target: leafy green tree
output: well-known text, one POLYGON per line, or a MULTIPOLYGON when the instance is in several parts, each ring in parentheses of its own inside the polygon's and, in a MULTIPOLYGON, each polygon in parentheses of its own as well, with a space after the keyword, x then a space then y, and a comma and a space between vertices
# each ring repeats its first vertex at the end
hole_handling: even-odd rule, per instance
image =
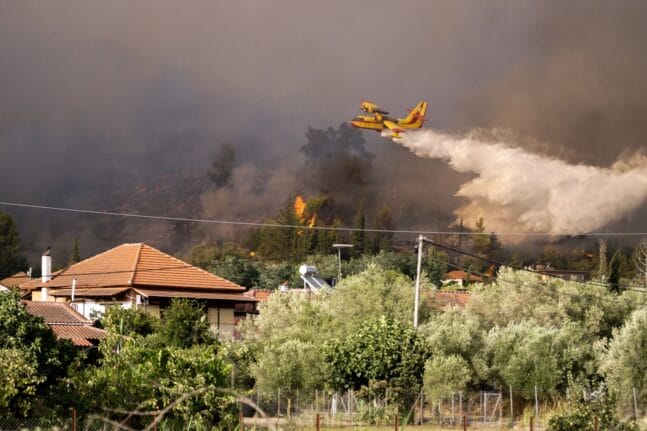
MULTIPOLYGON (((478 318, 458 308, 454 307, 443 312, 432 315, 428 322, 420 327, 419 332, 424 337, 430 353, 435 358, 439 357, 438 361, 443 361, 450 357, 459 357, 463 360, 462 364, 468 365, 470 377, 468 383, 474 387, 478 387, 488 376, 488 367, 483 354, 487 345, 487 332, 478 318)), ((459 380, 451 384, 455 386, 463 386, 464 382, 459 380)), ((450 384, 450 381, 444 381, 443 384, 450 384)), ((441 365, 444 363, 440 362, 433 365, 441 365)))
POLYGON ((424 385, 425 393, 429 399, 440 401, 461 391, 465 390, 472 379, 472 371, 470 366, 460 355, 438 355, 427 361, 425 365, 424 376, 424 385))
POLYGON ((0 374, 0 412, 7 416, 18 415, 26 415, 31 409, 33 404, 36 400, 38 386, 44 382, 45 378, 38 370, 36 362, 30 358, 25 356, 23 349, 8 348, 0 348, 0 368, 2 371, 0 374))
POLYGON ((498 383, 506 386, 510 385, 526 399, 532 399, 535 387, 543 394, 554 394, 563 377, 563 365, 561 361, 561 350, 565 347, 556 345, 557 330, 540 326, 533 322, 525 321, 519 323, 512 323, 502 328, 495 328, 490 334, 488 340, 492 356, 491 363, 493 373, 498 383))
POLYGON ((41 318, 28 314, 16 291, 0 294, 0 360, 5 366, 1 366, 3 376, 0 380, 15 386, 0 386, 0 414, 7 416, 24 416, 33 414, 36 409, 42 410, 53 406, 54 388, 62 378, 66 376, 68 367, 74 360, 76 355, 69 340, 57 340, 54 334, 41 318))
MULTIPOLYGON (((413 288, 414 283, 411 279, 393 270, 386 270, 374 264, 361 273, 344 278, 327 299, 326 303, 329 311, 335 320, 334 333, 343 338, 344 334, 353 333, 365 320, 375 316, 381 316, 402 322, 410 322, 413 318, 414 301, 413 288)), ((428 285, 423 284, 420 302, 420 321, 424 322, 430 313, 428 285)))
POLYGON ((442 286, 442 281, 447 273, 448 267, 446 262, 448 262, 449 258, 447 254, 439 251, 434 247, 429 247, 426 255, 424 259, 424 269, 427 279, 434 285, 439 288, 442 286))
POLYGON ((425 362, 428 357, 424 344, 410 324, 404 324, 396 320, 383 317, 367 319, 345 338, 329 340, 325 346, 326 361, 330 367, 329 384, 336 389, 359 389, 369 386, 370 382, 383 381, 392 390, 395 399, 406 404, 419 393, 425 362))
POLYGON ((190 264, 206 270, 207 270, 214 260, 218 258, 219 252, 217 245, 213 244, 201 244, 193 247, 188 255, 185 260, 190 264))
MULTIPOLYGON (((229 370, 218 357, 215 345, 197 345, 187 348, 159 344, 149 337, 112 335, 100 344, 102 358, 96 366, 87 367, 80 373, 69 379, 69 384, 75 392, 74 404, 81 415, 90 412, 105 411, 116 420, 122 421, 126 415, 110 412, 116 410, 120 411, 139 410, 159 410, 175 402, 179 403, 167 414, 170 419, 176 419, 185 424, 190 421, 198 429, 207 429, 232 419, 234 415, 232 397, 222 390, 226 385, 229 370)), ((128 422, 129 426, 142 427, 148 423, 136 418, 128 422)))
POLYGON ((321 360, 322 356, 321 347, 330 336, 329 332, 322 328, 332 327, 332 319, 325 306, 327 295, 308 296, 298 292, 288 291, 274 294, 269 297, 268 301, 259 305, 259 314, 256 319, 243 322, 240 328, 245 348, 256 361, 248 367, 261 392, 274 395, 278 389, 289 396, 294 396, 296 390, 311 390, 317 388, 322 389, 324 385, 325 364, 321 360))
POLYGON ((639 405, 644 405, 647 401, 647 308, 642 308, 631 315, 623 327, 614 331, 613 338, 609 343, 608 347, 601 360, 601 372, 606 376, 609 387, 617 393, 621 402, 626 405, 630 405, 634 387, 636 391, 639 405))
POLYGON ((259 280, 259 271, 256 262, 252 261, 248 258, 242 258, 235 255, 227 255, 223 258, 212 261, 208 269, 212 273, 242 286, 249 287, 257 285, 259 280))
POLYGON ((294 399, 298 393, 309 393, 322 386, 321 373, 321 348, 312 342, 296 339, 288 339, 281 343, 265 343, 263 351, 259 354, 257 362, 252 367, 252 372, 260 389, 268 396, 276 395, 278 391, 290 400, 294 399), (314 372, 313 368, 320 369, 314 372))
POLYGON ((134 334, 145 336, 152 334, 158 331, 160 327, 160 323, 159 319, 140 309, 126 309, 119 306, 109 307, 101 318, 100 323, 103 328, 112 333, 129 336, 134 334))
POLYGON ((0 212, 0 279, 7 277, 21 271, 27 270, 28 264, 26 258, 20 254, 20 244, 19 235, 14 218, 9 213, 0 212))
POLYGON ((162 338, 167 345, 182 348, 186 348, 200 344, 213 344, 215 341, 214 335, 210 332, 206 314, 203 307, 200 303, 184 298, 173 298, 168 308, 163 310, 162 319, 162 324, 160 334, 162 338))
POLYGON ((603 430, 626 431, 638 431, 638 426, 634 423, 627 423, 623 422, 618 418, 615 398, 604 393, 594 399, 590 400, 579 399, 574 402, 570 402, 567 411, 557 413, 549 419, 548 426, 548 431, 592 431, 603 430))
POLYGON ((414 255, 409 253, 393 252, 382 250, 377 255, 370 255, 366 254, 353 259, 344 265, 344 274, 354 275, 364 272, 372 265, 387 270, 398 272, 409 278, 414 278, 416 274, 416 259, 414 255))
POLYGON ((257 266, 258 274, 257 281, 254 287, 265 289, 276 289, 283 282, 287 281, 289 286, 293 287, 300 286, 302 282, 298 274, 296 265, 288 263, 270 263, 264 265, 260 264, 257 266))

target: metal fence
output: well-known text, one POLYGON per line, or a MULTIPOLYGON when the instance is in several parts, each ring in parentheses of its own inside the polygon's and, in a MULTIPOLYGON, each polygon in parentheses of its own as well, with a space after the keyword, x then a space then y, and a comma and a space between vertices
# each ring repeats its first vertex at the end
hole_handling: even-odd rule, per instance
MULTIPOLYGON (((341 393, 318 391, 306 394, 297 392, 289 395, 277 390, 276 394, 262 394, 257 391, 250 396, 268 417, 264 418, 251 408, 242 408, 245 424, 260 427, 267 424, 274 428, 289 424, 298 429, 313 428, 317 422, 322 428, 378 425, 391 426, 397 421, 400 425, 461 429, 465 424, 468 428, 486 430, 514 428, 539 430, 546 429, 550 416, 558 411, 568 411, 568 403, 563 400, 547 400, 537 391, 533 400, 523 399, 510 388, 497 391, 485 391, 465 393, 457 393, 441 402, 428 400, 421 391, 408 405, 396 405, 388 396, 375 398, 363 397, 352 391, 341 393)), ((630 404, 620 403, 618 410, 619 417, 624 420, 635 420, 647 430, 647 405, 641 405, 632 397, 630 404)))
MULTIPOLYGON (((395 404, 387 388, 380 396, 369 396, 365 393, 318 391, 311 393, 294 392, 288 394, 278 389, 275 394, 263 394, 257 390, 248 395, 249 403, 240 402, 240 417, 238 426, 214 424, 213 429, 226 429, 230 431, 248 429, 270 429, 311 430, 323 428, 341 428, 379 426, 398 429, 404 427, 419 427, 428 430, 454 429, 493 430, 513 429, 538 431, 546 429, 549 417, 553 412, 567 408, 563 401, 546 402, 538 391, 533 400, 523 399, 510 388, 506 390, 457 393, 441 402, 426 399, 423 392, 410 398, 410 402, 395 404)), ((0 418, 0 431, 108 431, 146 428, 150 421, 139 427, 130 422, 121 427, 117 422, 112 423, 101 415, 90 415, 78 418, 72 410, 69 417, 54 419, 32 418, 22 419, 0 418)), ((625 420, 636 419, 641 428, 647 430, 647 406, 640 403, 639 398, 632 395, 618 406, 619 416, 625 420)), ((165 418, 152 428, 153 431, 187 430, 196 428, 170 417, 165 418)))

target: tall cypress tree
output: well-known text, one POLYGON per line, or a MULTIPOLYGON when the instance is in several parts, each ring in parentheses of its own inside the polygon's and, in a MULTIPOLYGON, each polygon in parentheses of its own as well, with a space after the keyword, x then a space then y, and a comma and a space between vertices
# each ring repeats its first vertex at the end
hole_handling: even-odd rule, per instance
POLYGON ((363 254, 366 250, 367 246, 366 235, 365 229, 366 225, 364 209, 361 203, 354 217, 354 222, 353 226, 355 230, 353 232, 353 253, 355 256, 359 256, 363 254))
POLYGON ((25 257, 20 254, 20 242, 18 232, 14 218, 9 214, 0 212, 0 278, 4 278, 14 274, 20 271, 24 271, 28 268, 28 263, 25 257))
POLYGON ((80 262, 81 260, 79 245, 79 241, 78 236, 75 240, 72 251, 70 255, 69 262, 69 264, 72 264, 80 262))

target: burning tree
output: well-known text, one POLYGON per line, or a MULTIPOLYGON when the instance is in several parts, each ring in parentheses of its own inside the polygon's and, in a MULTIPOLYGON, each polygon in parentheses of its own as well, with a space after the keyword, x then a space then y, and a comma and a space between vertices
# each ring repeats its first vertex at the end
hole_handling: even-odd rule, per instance
MULTIPOLYGON (((322 220, 318 217, 317 212, 325 203, 327 199, 320 197, 312 197, 306 200, 301 196, 297 196, 294 200, 289 199, 281 210, 276 218, 267 221, 278 226, 266 226, 255 232, 253 239, 256 251, 264 258, 277 261, 299 261, 309 254, 321 251, 329 251, 336 238, 336 231, 315 228, 322 225, 322 220)), ((336 220, 333 225, 340 223, 336 220)))

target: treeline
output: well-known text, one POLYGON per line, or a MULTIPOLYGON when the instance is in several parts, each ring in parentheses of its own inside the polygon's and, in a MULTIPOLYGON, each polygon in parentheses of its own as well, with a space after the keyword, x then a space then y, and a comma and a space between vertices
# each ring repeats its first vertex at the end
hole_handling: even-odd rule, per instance
POLYGON ((164 312, 161 320, 141 311, 111 307, 97 323, 108 331, 108 336, 96 349, 75 349, 69 340, 58 340, 43 320, 27 313, 16 291, 0 295, 0 418, 68 418, 73 408, 81 419, 96 415, 98 422, 121 421, 130 416, 126 423, 130 428, 140 429, 148 425, 158 414, 141 415, 136 412, 158 412, 174 403, 178 405, 163 416, 165 426, 175 430, 192 421, 196 430, 236 423, 237 417, 235 398, 228 385, 230 368, 225 357, 226 352, 209 328, 203 308, 198 303, 176 298, 164 312))
MULTIPOLYGON (((411 325, 413 305, 412 280, 396 271, 370 266, 364 272, 346 278, 332 291, 311 297, 296 293, 274 294, 261 308, 257 319, 245 322, 243 345, 246 355, 237 358, 237 371, 265 397, 281 394, 306 400, 318 391, 343 391, 352 389, 360 400, 388 399, 394 409, 408 412, 422 389, 434 404, 461 394, 512 389, 519 415, 526 404, 532 404, 535 396, 556 409, 551 429, 589 429, 581 425, 586 421, 592 430, 594 416, 605 417, 602 429, 623 429, 619 418, 632 418, 634 411, 634 390, 640 416, 644 414, 647 403, 647 299, 643 292, 613 293, 605 285, 580 283, 556 279, 543 281, 534 274, 502 268, 495 283, 473 286, 471 300, 465 308, 431 308, 433 293, 428 284, 423 290, 420 326, 416 331, 411 325)), ((365 419, 379 422, 390 417, 391 412, 365 419)))

